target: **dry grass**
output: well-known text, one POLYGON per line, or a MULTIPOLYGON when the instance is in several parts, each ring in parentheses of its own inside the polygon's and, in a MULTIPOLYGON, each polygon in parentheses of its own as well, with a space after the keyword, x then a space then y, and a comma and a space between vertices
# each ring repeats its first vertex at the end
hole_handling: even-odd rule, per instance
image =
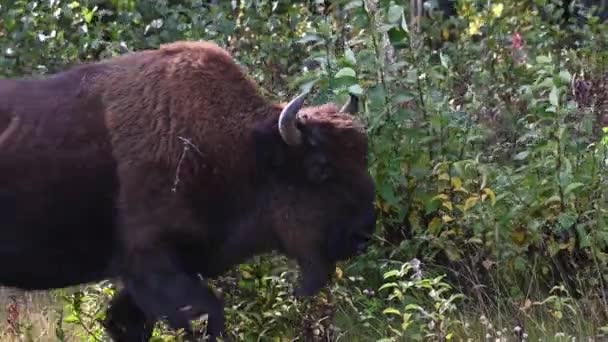
MULTIPOLYGON (((0 287, 0 341, 5 342, 22 341, 51 342, 57 341, 55 325, 59 317, 58 309, 61 309, 62 304, 53 293, 48 291, 26 292, 18 290, 0 287)), ((80 340, 67 335, 65 341, 76 341, 80 340)))

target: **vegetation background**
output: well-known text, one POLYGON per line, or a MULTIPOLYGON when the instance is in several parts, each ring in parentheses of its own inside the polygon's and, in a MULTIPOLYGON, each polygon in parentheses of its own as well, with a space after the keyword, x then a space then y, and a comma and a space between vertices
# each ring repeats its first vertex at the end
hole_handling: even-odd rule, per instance
MULTIPOLYGON (((294 270, 279 256, 260 256, 213 282, 227 303, 228 330, 236 340, 253 341, 533 341, 601 340, 608 337, 608 149, 608 26, 598 17, 576 7, 580 1, 542 0, 475 0, 439 1, 337 0, 281 1, 123 0, 0 0, 0 74, 5 77, 52 73, 79 62, 97 60, 178 40, 208 39, 228 48, 269 97, 283 101, 303 89, 313 89, 312 103, 345 100, 348 92, 360 95, 371 141, 371 171, 377 183, 378 208, 381 213, 375 244, 367 254, 338 267, 334 283, 315 299, 300 302, 291 295, 294 270)), ((1 296, 1 341, 105 341, 99 321, 115 285, 105 282, 72 289, 30 294, 4 289, 1 296)), ((157 341, 179 340, 160 324, 154 335, 157 341)), ((600 4, 600 17, 607 19, 607 1, 585 1, 600 4)))

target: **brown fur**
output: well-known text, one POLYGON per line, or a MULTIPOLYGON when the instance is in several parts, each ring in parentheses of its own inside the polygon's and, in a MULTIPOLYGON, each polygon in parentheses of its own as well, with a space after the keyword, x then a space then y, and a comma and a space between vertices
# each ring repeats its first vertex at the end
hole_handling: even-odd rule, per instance
MULTIPOLYGON (((250 132, 254 123, 273 111, 278 113, 279 108, 273 108, 258 96, 255 86, 244 76, 225 51, 211 43, 179 43, 162 46, 158 51, 148 51, 119 58, 111 62, 112 70, 96 83, 106 104, 105 120, 111 133, 114 157, 119 161, 119 168, 124 167, 135 173, 138 165, 142 165, 142 172, 147 173, 150 166, 162 169, 161 179, 136 176, 134 187, 146 188, 145 181, 172 199, 170 192, 184 147, 181 137, 189 140, 199 151, 192 150, 186 163, 181 166, 179 192, 201 190, 206 193, 212 193, 228 187, 231 182, 245 181, 250 178, 244 165, 254 165, 250 144, 245 143, 251 138, 245 134, 250 132), (244 143, 235 144, 236 140, 244 143)), ((140 237, 125 237, 131 243, 149 245, 150 241, 141 241, 141 236, 149 237, 162 235, 128 231, 140 237)), ((151 194, 138 192, 125 199, 129 204, 144 200, 151 194)), ((197 226, 195 234, 205 234, 197 226)), ((165 205, 184 205, 173 201, 165 205)), ((239 187, 247 184, 234 185, 239 187)))
MULTIPOLYGON (((200 151, 191 150, 186 164, 182 164, 180 177, 179 191, 213 194, 228 188, 237 188, 246 193, 251 187, 251 179, 255 177, 255 163, 251 133, 258 121, 270 118, 276 120, 282 107, 269 103, 261 97, 255 85, 247 78, 225 50, 210 42, 179 42, 162 46, 159 50, 142 52, 117 58, 108 62, 112 70, 98 79, 95 86, 102 95, 106 108, 105 120, 112 140, 113 153, 119 164, 119 171, 123 166, 133 173, 141 164, 143 174, 124 176, 120 181, 127 182, 132 179, 137 187, 148 191, 153 187, 171 199, 171 203, 162 203, 168 208, 181 208, 185 205, 169 193, 185 146, 180 137, 188 139, 200 151), (157 177, 145 177, 152 166, 163 170, 157 177)), ((343 171, 365 168, 366 140, 363 129, 351 115, 340 113, 334 104, 302 110, 303 122, 318 126, 331 126, 332 142, 329 153, 337 166, 343 171)), ((152 243, 143 239, 164 236, 159 232, 127 231, 126 242, 148 246, 152 243)), ((273 226, 287 230, 286 236, 293 236, 298 230, 289 228, 289 217, 277 214, 273 226)), ((127 196, 123 205, 130 203, 145 203, 150 193, 138 191, 127 196)), ((194 225, 192 233, 204 238, 205 231, 194 225)), ((159 212, 153 220, 176 217, 159 212)), ((188 213, 181 211, 182 219, 188 222, 188 213)), ((296 242, 288 244, 300 245, 296 242)))

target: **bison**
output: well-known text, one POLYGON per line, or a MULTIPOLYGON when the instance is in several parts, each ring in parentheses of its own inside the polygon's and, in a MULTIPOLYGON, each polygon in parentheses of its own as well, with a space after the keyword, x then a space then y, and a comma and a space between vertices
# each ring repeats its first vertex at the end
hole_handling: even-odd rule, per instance
POLYGON ((359 100, 354 96, 342 107, 332 103, 305 107, 305 93, 284 104, 274 103, 262 96, 253 81, 249 79, 227 51, 212 42, 174 42, 155 49, 135 52, 98 62, 84 63, 47 77, 0 80, 0 260, 5 260, 0 271, 0 284, 27 290, 45 290, 110 279, 119 280, 123 286, 110 302, 105 323, 106 332, 116 341, 147 341, 157 320, 166 319, 172 329, 183 329, 193 337, 190 321, 208 312, 207 332, 212 340, 224 333, 223 304, 199 277, 212 278, 253 256, 275 250, 297 261, 303 275, 295 295, 312 296, 329 282, 337 261, 349 259, 366 250, 375 228, 375 185, 368 171, 368 139, 362 124, 355 117, 359 100))

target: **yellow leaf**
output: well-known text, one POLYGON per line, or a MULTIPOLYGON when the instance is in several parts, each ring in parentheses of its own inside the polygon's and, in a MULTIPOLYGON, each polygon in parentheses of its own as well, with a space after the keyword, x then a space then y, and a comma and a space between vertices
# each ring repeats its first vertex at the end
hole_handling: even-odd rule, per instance
POLYGON ((493 190, 489 188, 484 188, 483 191, 483 193, 490 197, 491 202, 492 206, 494 206, 496 202, 496 196, 493 190))
POLYGON ((544 202, 545 205, 548 205, 561 202, 561 200, 560 196, 556 195, 553 195, 544 202))
POLYGON ((449 197, 445 194, 439 194, 435 196, 432 199, 433 201, 437 199, 441 199, 445 201, 449 200, 449 197))
POLYGON ((471 197, 469 197, 465 202, 464 208, 463 209, 465 212, 476 205, 479 199, 479 197, 475 196, 471 197))
POLYGON ((385 314, 392 314, 396 315, 401 316, 401 312, 394 308, 390 307, 383 310, 384 315, 385 314))
POLYGON ((343 275, 343 272, 340 267, 336 267, 335 272, 337 279, 342 279, 343 275))
POLYGON ((452 187, 456 190, 462 188, 462 181, 461 179, 457 177, 453 177, 451 181, 452 187))
POLYGON ((442 31, 442 36, 445 42, 446 41, 449 39, 450 35, 449 29, 445 28, 442 31))
POLYGON ((481 245, 483 244, 483 242, 480 238, 476 237, 473 237, 467 240, 468 244, 469 243, 481 245))
POLYGON ((573 252, 575 245, 574 239, 569 239, 568 242, 559 244, 559 249, 562 250, 566 250, 571 253, 573 252))
POLYGON ((529 299, 525 299, 524 303, 523 304, 520 308, 520 310, 525 311, 526 311, 531 308, 532 304, 532 301, 529 299))
POLYGON ((500 17, 503 11, 504 7, 505 6, 501 3, 499 3, 493 5, 491 10, 493 15, 495 18, 500 17))
POLYGON ((464 187, 461 187, 457 189, 454 189, 454 191, 460 192, 465 194, 469 194, 469 190, 468 192, 464 187))
POLYGON ((441 173, 440 175, 439 173, 438 179, 441 180, 448 180, 450 179, 448 174, 446 173, 441 173))
POLYGON ((518 245, 521 246, 523 245, 526 239, 526 231, 523 227, 518 227, 513 230, 512 235, 512 241, 518 245))
POLYGON ((453 211, 453 206, 451 202, 449 201, 445 201, 441 204, 444 204, 442 205, 448 209, 448 210, 453 211))
POLYGON ((444 223, 448 223, 454 221, 454 220, 451 216, 447 215, 443 215, 445 216, 442 216, 442 219, 444 223))
POLYGON ((561 320, 563 316, 562 312, 558 310, 553 310, 555 311, 552 311, 553 316, 558 320, 561 320))
POLYGON ((440 229, 442 225, 442 220, 436 217, 432 219, 428 226, 428 229, 430 233, 434 235, 438 234, 440 229))

